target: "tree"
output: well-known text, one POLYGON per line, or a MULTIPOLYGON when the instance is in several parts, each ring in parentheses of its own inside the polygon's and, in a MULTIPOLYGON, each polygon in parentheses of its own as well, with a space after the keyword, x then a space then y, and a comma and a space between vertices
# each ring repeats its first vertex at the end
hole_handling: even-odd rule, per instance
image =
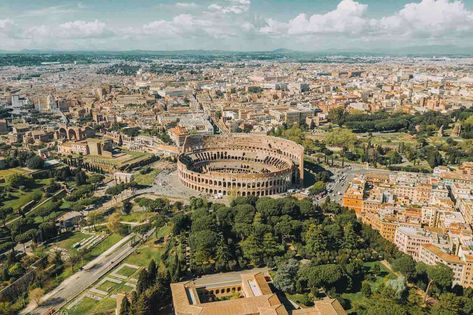
POLYGON ((78 186, 83 185, 87 183, 87 176, 83 170, 80 170, 75 176, 75 181, 78 186))
POLYGON ((127 201, 124 201, 123 204, 122 209, 122 213, 125 215, 131 214, 130 213, 132 209, 132 205, 131 202, 127 201))
POLYGON ((18 313, 14 306, 12 305, 8 302, 0 302, 0 314, 9 315, 14 315, 18 313))
POLYGON ((361 292, 363 295, 364 296, 368 298, 370 297, 372 293, 371 286, 368 281, 363 281, 362 283, 361 292))
POLYGON ((26 166, 31 169, 42 169, 44 166, 44 162, 40 157, 35 155, 27 160, 26 162, 26 166))
POLYGON ((249 237, 242 241, 240 243, 241 249, 242 247, 244 257, 250 260, 250 263, 254 266, 260 266, 262 261, 262 250, 258 241, 253 235, 250 235, 249 237))
POLYGON ((131 315, 131 306, 129 301, 126 295, 122 300, 120 308, 120 312, 119 315, 131 315))
POLYGON ((184 214, 176 214, 172 219, 173 227, 172 232, 174 235, 178 235, 189 228, 191 224, 191 220, 189 216, 184 214))
POLYGON ((452 286, 453 272, 449 267, 443 264, 438 264, 434 266, 428 266, 427 270, 427 274, 429 278, 438 289, 443 292, 444 291, 452 286))
POLYGON ((213 257, 216 246, 218 242, 218 237, 217 233, 211 230, 206 229, 192 233, 190 237, 189 242, 191 248, 193 252, 193 261, 195 265, 200 266, 207 265, 215 257, 213 257))
POLYGON ((264 234, 262 243, 263 245, 263 251, 266 258, 272 258, 276 256, 277 254, 281 252, 281 248, 276 241, 272 233, 270 232, 264 234))
MULTIPOLYGON (((181 263, 179 259, 178 255, 176 252, 174 259, 174 269, 172 273, 171 278, 172 282, 178 282, 181 278, 181 271, 182 273, 181 267, 181 263)), ((161 278, 160 280, 162 280, 161 278)))
POLYGON ((356 135, 350 130, 342 128, 340 128, 327 133, 325 138, 325 142, 329 145, 338 146, 343 146, 352 147, 356 141, 356 135))
POLYGON ((153 307, 150 300, 148 295, 143 293, 144 294, 138 294, 138 299, 136 305, 136 315, 151 315, 155 314, 152 311, 153 307))
POLYGON ((22 186, 24 186, 29 187, 33 182, 32 178, 25 176, 21 174, 16 173, 7 177, 6 182, 7 186, 11 187, 12 188, 18 188, 22 186))
POLYGON ((136 290, 134 290, 130 293, 130 297, 129 299, 131 306, 132 311, 136 310, 136 306, 138 299, 138 295, 136 290))
POLYGON ((343 248, 352 249, 357 248, 358 240, 359 238, 354 230, 353 223, 351 222, 347 222, 343 227, 343 232, 344 236, 343 243, 343 248))
POLYGON ((373 304, 369 305, 365 315, 381 315, 388 314, 405 315, 409 314, 405 307, 398 304, 391 300, 385 298, 381 298, 373 299, 373 298, 369 300, 373 304))
POLYGON ((120 230, 120 225, 121 217, 120 213, 116 212, 115 212, 108 218, 107 225, 108 229, 112 232, 114 233, 118 233, 120 230))
POLYGON ((130 185, 130 184, 121 183, 110 187, 106 189, 105 193, 109 195, 115 196, 118 195, 131 186, 130 185))
POLYGON ((458 297, 454 294, 449 292, 440 295, 438 302, 432 307, 432 311, 431 314, 436 315, 453 315, 460 314, 460 301, 458 297))
POLYGON ((396 259, 391 264, 394 269, 395 270, 400 272, 404 275, 405 275, 408 281, 410 281, 416 274, 416 264, 412 257, 407 255, 403 255, 403 256, 396 259))
POLYGON ((343 288, 341 287, 347 288, 343 285, 342 280, 345 279, 343 270, 342 270, 341 266, 333 264, 326 264, 328 265, 310 266, 304 269, 301 269, 303 277, 307 279, 308 286, 311 288, 312 292, 316 292, 318 288, 323 288, 327 291, 333 288, 339 290, 343 288))
POLYGON ((314 256, 321 252, 325 251, 327 248, 327 238, 323 230, 321 225, 311 224, 308 229, 305 235, 306 245, 305 244, 306 252, 310 255, 314 256))
MULTIPOLYGON (((217 270, 218 271, 222 271, 227 269, 229 261, 232 259, 231 255, 230 255, 228 246, 223 238, 224 237, 221 237, 218 243, 215 255, 215 266, 217 270)), ((179 261, 177 261, 178 266, 180 267, 179 261)), ((175 276, 174 276, 174 278, 179 278, 175 276)))
POLYGON ((146 269, 141 269, 138 275, 138 278, 136 286, 136 291, 139 296, 149 287, 149 279, 148 274, 146 269))
POLYGON ((157 280, 157 267, 155 262, 153 258, 149 263, 147 270, 148 274, 148 283, 150 286, 155 284, 157 280))
POLYGON ((326 189, 326 184, 322 181, 316 181, 309 189, 309 194, 312 195, 316 195, 321 193, 325 191, 326 189))
POLYGON ((341 126, 342 125, 343 125, 345 118, 345 111, 344 107, 337 107, 332 109, 331 109, 328 114, 328 119, 332 122, 341 126))
POLYGON ((29 292, 29 296, 31 300, 39 306, 41 302, 41 299, 44 295, 44 290, 40 288, 34 288, 29 292))
POLYGON ((435 167, 443 164, 443 159, 441 155, 435 147, 430 146, 425 148, 426 152, 426 159, 430 166, 433 168, 435 167))
POLYGON ((297 279, 297 275, 299 270, 299 262, 295 259, 292 258, 284 262, 279 265, 274 277, 273 281, 275 286, 279 289, 286 292, 290 293, 294 293, 296 288, 295 287, 295 283, 294 279, 297 279))
POLYGON ((95 231, 96 229, 96 225, 95 227, 96 222, 100 215, 97 211, 91 211, 87 213, 87 220, 93 225, 94 229, 95 231))
POLYGON ((380 263, 376 263, 372 268, 372 271, 374 275, 379 275, 381 272, 381 268, 379 264, 380 263))
POLYGON ((2 225, 5 226, 6 226, 6 219, 7 219, 9 214, 13 212, 13 209, 10 207, 6 208, 0 208, 0 220, 2 221, 2 225))

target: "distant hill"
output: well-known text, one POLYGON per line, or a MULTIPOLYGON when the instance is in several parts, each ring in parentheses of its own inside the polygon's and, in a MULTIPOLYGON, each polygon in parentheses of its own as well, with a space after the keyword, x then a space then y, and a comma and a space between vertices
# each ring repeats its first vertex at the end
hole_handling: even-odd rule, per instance
POLYGON ((316 59, 333 56, 340 56, 350 58, 367 56, 372 57, 394 56, 398 57, 403 56, 436 57, 448 56, 451 57, 468 57, 473 56, 473 47, 463 47, 443 45, 424 45, 399 48, 397 47, 387 47, 372 49, 329 49, 318 51, 301 51, 284 48, 279 48, 268 51, 239 51, 217 50, 131 50, 118 51, 100 50, 95 51, 81 50, 70 51, 52 50, 39 50, 33 49, 17 51, 12 51, 0 50, 0 55, 32 55, 43 56, 47 55, 51 57, 62 55, 77 56, 135 56, 150 57, 154 56, 159 57, 202 57, 206 58, 219 57, 223 58, 230 57, 237 59, 243 58, 248 60, 254 57, 259 60, 270 59, 280 59, 282 58, 309 61, 316 59))

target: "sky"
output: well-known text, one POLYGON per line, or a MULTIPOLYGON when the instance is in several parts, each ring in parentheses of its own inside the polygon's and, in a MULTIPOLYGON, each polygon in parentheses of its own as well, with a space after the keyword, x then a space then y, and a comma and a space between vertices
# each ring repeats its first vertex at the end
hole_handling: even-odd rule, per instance
POLYGON ((302 51, 347 51, 408 50, 414 47, 449 47, 452 51, 469 49, 473 52, 473 0, 265 0, 81 0, 0 0, 0 50, 17 51, 27 49, 52 50, 111 50, 116 51, 139 50, 214 50, 259 51, 283 48, 302 51))

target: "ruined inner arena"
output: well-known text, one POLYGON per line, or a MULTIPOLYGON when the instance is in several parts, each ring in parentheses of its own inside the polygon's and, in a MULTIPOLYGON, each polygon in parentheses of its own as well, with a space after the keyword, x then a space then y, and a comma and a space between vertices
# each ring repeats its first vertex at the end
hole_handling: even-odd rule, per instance
POLYGON ((244 134, 234 134, 230 135, 206 136, 187 136, 178 158, 178 176, 185 186, 203 193, 212 194, 247 196, 266 196, 285 192, 291 187, 296 187, 302 185, 303 175, 304 151, 302 146, 288 140, 264 135, 244 134))

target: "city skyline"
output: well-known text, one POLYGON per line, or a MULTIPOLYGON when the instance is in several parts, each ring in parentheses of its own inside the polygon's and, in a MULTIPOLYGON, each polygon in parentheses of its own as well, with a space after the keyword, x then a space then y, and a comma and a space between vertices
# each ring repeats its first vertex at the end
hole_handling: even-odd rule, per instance
POLYGON ((168 1, 88 1, 74 2, 59 0, 30 2, 22 1, 0 4, 0 51, 15 51, 31 49, 48 50, 107 50, 116 51, 139 50, 224 50, 241 51, 272 50, 282 48, 303 51, 374 51, 405 53, 424 47, 433 47, 432 53, 441 52, 464 53, 469 51, 473 37, 473 1, 424 0, 420 1, 392 1, 385 3, 364 0, 320 1, 304 1, 252 0, 168 1))

